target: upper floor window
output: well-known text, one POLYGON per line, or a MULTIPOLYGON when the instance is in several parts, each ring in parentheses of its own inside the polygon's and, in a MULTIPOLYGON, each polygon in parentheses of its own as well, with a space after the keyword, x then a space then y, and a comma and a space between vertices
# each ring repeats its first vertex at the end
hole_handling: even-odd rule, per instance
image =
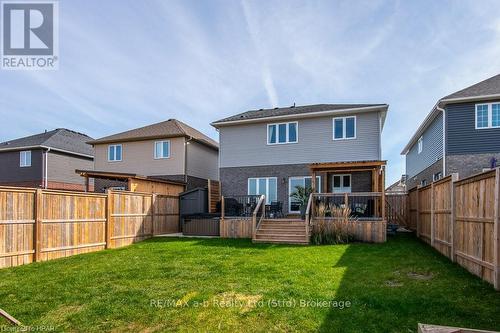
POLYGON ((20 154, 20 167, 30 167, 31 165, 31 151, 21 151, 20 154))
POLYGON ((122 145, 120 144, 116 144, 118 145, 109 145, 108 148, 108 161, 121 161, 122 159, 122 145))
POLYGON ((420 154, 422 152, 423 148, 423 136, 421 136, 418 140, 418 154, 420 154))
POLYGON ((491 103, 487 104, 476 104, 476 129, 495 128, 500 127, 500 103, 491 103))
POLYGON ((355 115, 350 117, 345 117, 333 118, 333 140, 354 139, 356 138, 356 119, 355 115))
POLYGON ((169 158, 170 156, 170 143, 169 139, 164 141, 156 141, 154 147, 154 158, 156 159, 160 159, 169 158))
POLYGON ((267 144, 275 144, 298 143, 298 122, 290 122, 286 123, 268 124, 267 127, 267 144))

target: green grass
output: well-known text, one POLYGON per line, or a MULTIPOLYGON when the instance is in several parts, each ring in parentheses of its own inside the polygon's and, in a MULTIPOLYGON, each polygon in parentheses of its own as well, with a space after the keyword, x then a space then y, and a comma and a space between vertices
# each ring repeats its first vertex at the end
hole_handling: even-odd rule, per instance
POLYGON ((99 332, 106 331, 229 331, 270 332, 274 331, 367 332, 415 332, 418 322, 496 330, 500 330, 500 293, 410 236, 391 238, 387 244, 361 244, 303 247, 299 246, 255 245, 246 240, 200 239, 152 239, 124 248, 93 253, 47 262, 0 270, 0 306, 28 326, 52 326, 57 331, 99 332), (351 307, 300 307, 300 300, 350 301, 351 307), (187 302, 188 306, 154 307, 151 300, 180 300, 187 302), (295 305, 268 307, 270 301, 295 300, 295 305), (220 307, 222 301, 236 303, 240 306, 220 307))

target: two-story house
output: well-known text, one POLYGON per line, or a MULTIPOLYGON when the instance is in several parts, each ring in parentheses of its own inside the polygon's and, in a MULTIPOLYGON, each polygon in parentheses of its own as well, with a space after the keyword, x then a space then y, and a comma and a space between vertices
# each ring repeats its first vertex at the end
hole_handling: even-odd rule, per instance
POLYGON ((456 172, 461 179, 497 166, 500 158, 500 74, 488 79, 442 98, 436 104, 401 153, 406 156, 407 190, 411 189, 418 185, 425 185, 456 172))
MULTIPOLYGON (((94 172, 99 173, 112 172, 134 174, 158 179, 187 182, 187 189, 207 186, 207 179, 218 180, 218 154, 219 148, 218 143, 199 131, 178 120, 171 119, 162 122, 96 139, 89 142, 95 150, 94 172)), ((120 181, 95 178, 95 185, 96 191, 100 192, 109 187, 125 186, 120 181)))
POLYGON ((213 122, 212 125, 218 129, 220 138, 220 176, 222 193, 226 198, 244 195, 265 195, 267 203, 280 202, 283 207, 284 214, 298 214, 300 207, 289 195, 296 191, 296 186, 311 186, 318 192, 371 192, 381 187, 384 161, 382 161, 381 136, 388 108, 388 104, 317 104, 319 105, 298 106, 248 111, 213 122))
POLYGON ((75 173, 75 169, 91 169, 93 165, 93 147, 85 142, 93 139, 84 134, 61 128, 41 133, 0 143, 0 185, 11 186, 37 187, 66 190, 85 190, 84 179, 75 173))

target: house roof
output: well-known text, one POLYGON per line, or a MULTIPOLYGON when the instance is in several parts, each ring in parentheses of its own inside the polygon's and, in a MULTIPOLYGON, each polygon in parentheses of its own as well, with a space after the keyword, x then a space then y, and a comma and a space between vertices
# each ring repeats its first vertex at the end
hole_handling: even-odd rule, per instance
POLYGON ((497 75, 473 85, 441 98, 426 117, 400 154, 404 155, 407 154, 410 149, 442 110, 439 110, 447 104, 470 101, 479 101, 495 99, 500 99, 500 74, 497 75))
POLYGON ((218 150, 218 143, 214 140, 205 135, 199 131, 180 121, 175 119, 169 119, 169 120, 134 129, 89 141, 88 143, 93 145, 98 144, 133 141, 164 138, 181 137, 187 137, 218 150))
POLYGON ((7 141, 0 143, 0 151, 15 150, 39 148, 49 148, 60 151, 93 157, 94 153, 91 145, 87 144, 87 141, 92 140, 92 138, 84 134, 67 129, 59 128, 54 130, 41 133, 25 137, 7 141))
POLYGON ((461 90, 442 98, 442 100, 446 100, 460 98, 475 97, 482 96, 495 95, 500 94, 500 74, 497 75, 480 82, 461 90))
POLYGON ((315 104, 317 105, 294 106, 279 108, 267 109, 251 110, 218 120, 212 123, 212 126, 219 127, 236 123, 240 123, 246 121, 255 121, 263 119, 281 118, 312 116, 317 114, 322 115, 324 113, 340 113, 358 111, 373 111, 377 109, 381 109, 387 112, 388 104, 315 104))

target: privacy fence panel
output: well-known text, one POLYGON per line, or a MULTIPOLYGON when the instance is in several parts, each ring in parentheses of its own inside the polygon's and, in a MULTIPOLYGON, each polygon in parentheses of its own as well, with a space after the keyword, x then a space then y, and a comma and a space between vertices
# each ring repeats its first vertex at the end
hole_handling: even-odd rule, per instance
POLYGON ((456 261, 462 266, 474 274, 479 276, 490 283, 494 283, 495 263, 495 246, 495 223, 498 223, 498 218, 495 222, 495 205, 498 205, 498 193, 495 193, 496 186, 495 185, 496 181, 495 172, 491 172, 478 176, 460 181, 455 184, 456 210, 455 217, 455 232, 456 238, 455 247, 456 261))
POLYGON ((85 194, 72 192, 52 191, 43 191, 41 194, 41 205, 37 208, 38 216, 41 216, 38 234, 37 261, 44 261, 73 255, 101 250, 105 248, 106 202, 106 196, 94 194, 85 194))
POLYGON ((31 190, 8 188, 0 188, 0 268, 15 266, 31 263, 34 259, 34 243, 35 205, 35 190, 31 190))
POLYGON ((160 195, 156 195, 155 204, 154 203, 155 210, 154 214, 153 227, 153 234, 158 235, 172 233, 176 233, 180 231, 179 224, 180 226, 179 213, 179 196, 160 195))
POLYGON ((123 246, 151 237, 155 234, 173 233, 179 231, 179 205, 178 196, 118 191, 111 191, 104 195, 78 192, 0 187, 0 268, 26 264, 36 261, 44 261, 78 254, 123 246))
POLYGON ((392 194, 386 193, 386 217, 388 223, 397 224, 401 226, 409 227, 408 197, 406 193, 402 193, 392 194))
POLYGON ((456 174, 443 179, 425 187, 418 188, 409 192, 408 197, 411 229, 416 230, 418 236, 435 248, 441 253, 464 267, 472 273, 493 284, 496 289, 500 289, 500 248, 499 243, 500 229, 500 168, 460 180, 456 174))

